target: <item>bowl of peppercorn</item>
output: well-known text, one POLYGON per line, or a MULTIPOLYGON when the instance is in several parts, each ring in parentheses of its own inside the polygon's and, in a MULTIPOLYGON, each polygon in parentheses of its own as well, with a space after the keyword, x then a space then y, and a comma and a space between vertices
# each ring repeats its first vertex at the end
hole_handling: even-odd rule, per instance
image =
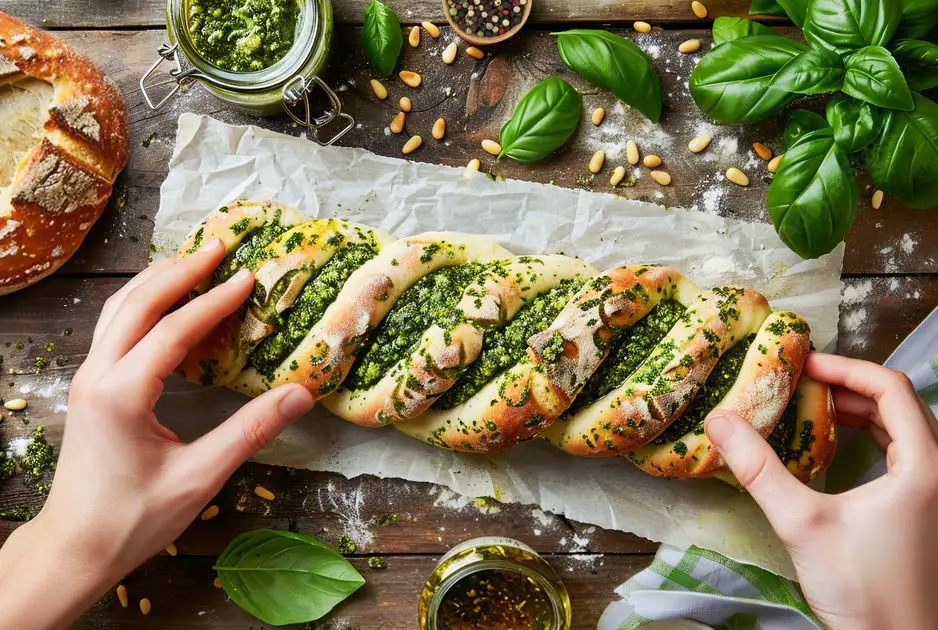
POLYGON ((506 40, 520 30, 530 15, 533 0, 442 0, 444 15, 449 23, 461 38, 474 45, 490 45, 506 40))

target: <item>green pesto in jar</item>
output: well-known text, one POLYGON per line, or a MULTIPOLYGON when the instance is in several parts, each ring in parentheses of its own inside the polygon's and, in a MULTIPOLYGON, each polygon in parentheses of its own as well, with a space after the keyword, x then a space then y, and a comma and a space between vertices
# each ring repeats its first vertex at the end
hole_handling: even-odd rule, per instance
POLYGON ((284 57, 294 42, 296 27, 299 17, 299 6, 296 0, 188 0, 186 7, 187 25, 194 48, 208 61, 219 68, 234 72, 254 72, 268 68, 284 57))
POLYGON ((480 274, 484 268, 482 264, 472 263, 441 268, 421 278, 402 293, 378 328, 369 345, 358 358, 345 381, 345 387, 352 390, 367 389, 376 383, 401 359, 409 355, 415 348, 424 332, 435 324, 448 332, 462 321, 462 315, 457 306, 465 290, 480 274))
POLYGON ((433 408, 446 410, 460 405, 477 393, 489 382, 499 374, 517 363, 526 353, 528 339, 548 327, 571 298, 582 285, 581 281, 570 279, 560 282, 556 287, 537 297, 520 309, 512 320, 503 328, 492 330, 485 333, 482 350, 479 357, 469 367, 457 383, 435 402, 433 408))

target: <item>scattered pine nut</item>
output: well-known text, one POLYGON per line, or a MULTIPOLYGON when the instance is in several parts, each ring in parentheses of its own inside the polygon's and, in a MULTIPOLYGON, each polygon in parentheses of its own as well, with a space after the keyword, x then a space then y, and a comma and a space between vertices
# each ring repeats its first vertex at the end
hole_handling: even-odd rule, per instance
POLYGON ((468 162, 466 168, 465 166, 464 176, 468 177, 480 170, 481 164, 480 159, 473 159, 468 162))
POLYGON ((371 79, 370 83, 372 90, 376 97, 380 100, 385 100, 388 96, 388 92, 381 82, 376 79, 371 79))
POLYGON ((750 181, 748 176, 736 167, 730 167, 725 174, 727 179, 733 183, 743 187, 749 186, 750 181))
POLYGON ((409 32, 408 41, 411 47, 416 48, 420 45, 420 28, 417 26, 413 26, 409 32))
POLYGON ((706 149, 712 139, 710 135, 703 135, 693 138, 689 143, 687 148, 694 153, 698 153, 706 149))
POLYGON ((611 175, 610 180, 610 185, 615 188, 624 178, 626 172, 625 167, 620 165, 614 168, 611 175))
POLYGON ((876 210, 880 209, 882 203, 884 198, 884 190, 876 189, 872 195, 871 204, 872 208, 876 210))
POLYGON ((421 75, 415 72, 405 70, 401 70, 399 74, 400 79, 407 85, 413 88, 416 88, 420 86, 422 82, 422 78, 421 75))
POLYGON ((445 136, 446 130, 446 124, 445 119, 441 117, 436 120, 432 128, 431 133, 434 139, 441 140, 445 136))
POLYGON ((458 47, 456 42, 451 42, 444 50, 441 56, 442 60, 446 64, 451 64, 455 61, 458 51, 458 47))
POLYGON ((164 548, 167 554, 173 557, 177 556, 178 551, 176 546, 174 542, 172 542, 164 548))
POLYGON ((410 137, 404 145, 401 150, 402 154, 406 155, 411 153, 420 147, 422 143, 422 137, 419 135, 415 135, 410 137))
POLYGON ((410 97, 404 96, 400 98, 399 104, 401 112, 410 112, 412 108, 412 103, 410 97))
POLYGON ((629 140, 626 144, 626 154, 627 160, 630 165, 634 165, 638 164, 639 160, 639 151, 637 145, 633 140, 629 140))
POLYGON ((14 411, 20 411, 24 410, 27 406, 27 400, 20 398, 8 400, 4 402, 4 406, 7 410, 14 411))
POLYGON ((206 521, 214 518, 219 515, 220 509, 218 505, 212 504, 202 512, 200 516, 201 520, 206 521))
POLYGON ((706 6, 697 0, 693 0, 691 3, 691 8, 696 17, 702 19, 706 18, 708 15, 708 10, 706 6))
POLYGON ((275 494, 263 486, 257 485, 254 490, 254 494, 260 498, 269 501, 273 501, 275 498, 275 494))
POLYGON ((594 126, 599 126, 604 119, 606 113, 604 107, 599 107, 593 111, 591 120, 594 126))
POLYGON ((498 142, 488 139, 484 139, 481 143, 482 148, 488 153, 492 155, 496 155, 500 154, 502 149, 500 144, 498 142))
POLYGON ((672 180, 670 174, 665 171, 659 170, 652 170, 650 174, 653 180, 657 183, 662 186, 669 186, 672 180))
POLYGON ((696 52, 700 49, 701 43, 699 39, 690 39, 681 43, 678 48, 679 52, 684 54, 688 54, 696 52))
POLYGON ((654 154, 650 154, 645 156, 642 162, 645 167, 652 168, 656 168, 662 164, 662 159, 658 156, 654 154))
POLYGON ((784 154, 779 154, 770 160, 767 166, 767 170, 771 173, 776 173, 781 161, 784 154))
POLYGON ((467 54, 472 57, 480 60, 484 58, 484 54, 482 50, 474 46, 469 46, 466 50, 467 54))
POLYGON ((633 24, 633 28, 636 32, 645 33, 649 33, 651 30, 651 26, 649 23, 642 21, 635 21, 633 24))
POLYGON ((140 610, 143 615, 148 615, 151 610, 151 603, 148 598, 144 598, 140 600, 139 605, 140 610))
POLYGON ((440 30, 435 24, 425 21, 420 24, 433 39, 437 39, 440 35, 440 30))
POLYGON ((597 174, 601 170, 605 160, 605 152, 601 151, 596 151, 590 160, 588 166, 590 173, 597 174))
POLYGON ((773 155, 773 153, 771 149, 765 145, 758 142, 753 143, 753 148, 757 155, 762 159, 767 161, 771 159, 773 155))
POLYGON ((221 583, 220 578, 216 576, 213 581, 213 584, 214 588, 219 589, 222 587, 221 583))
POLYGON ((404 111, 400 111, 392 120, 389 124, 389 128, 392 133, 396 134, 400 134, 403 130, 405 122, 405 115, 404 111))
POLYGON ((128 608, 129 604, 128 593, 126 586, 120 583, 116 589, 116 594, 121 607, 128 608))

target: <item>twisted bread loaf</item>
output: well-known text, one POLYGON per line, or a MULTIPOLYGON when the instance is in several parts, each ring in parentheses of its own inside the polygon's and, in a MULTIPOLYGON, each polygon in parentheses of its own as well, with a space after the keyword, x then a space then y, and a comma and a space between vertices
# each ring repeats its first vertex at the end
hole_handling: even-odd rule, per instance
POLYGON ((763 296, 750 289, 719 287, 704 292, 674 269, 640 264, 602 271, 567 256, 516 256, 484 238, 454 233, 429 233, 394 241, 372 228, 332 219, 306 220, 293 210, 275 203, 243 201, 219 209, 188 236, 180 255, 195 251, 206 238, 220 237, 229 252, 212 281, 221 282, 244 266, 254 271, 257 283, 251 300, 192 350, 178 372, 191 382, 226 386, 253 396, 284 382, 301 382, 334 414, 365 427, 389 425, 435 446, 469 452, 495 452, 539 435, 570 454, 595 457, 622 455, 650 474, 683 479, 727 474, 722 461, 703 433, 703 419, 714 407, 734 410, 752 423, 802 481, 810 479, 829 464, 835 444, 835 420, 829 389, 800 375, 810 344, 808 325, 794 312, 772 312, 763 296))

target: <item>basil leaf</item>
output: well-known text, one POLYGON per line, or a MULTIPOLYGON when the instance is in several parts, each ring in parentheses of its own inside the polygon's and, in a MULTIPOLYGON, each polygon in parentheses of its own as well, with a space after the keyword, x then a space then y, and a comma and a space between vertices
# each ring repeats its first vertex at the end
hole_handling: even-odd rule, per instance
POLYGON ((364 51, 371 64, 380 75, 389 76, 393 71, 402 47, 402 35, 400 22, 395 12, 378 0, 373 0, 365 7, 364 22, 361 34, 361 44, 364 51))
POLYGON ((789 17, 797 26, 802 27, 804 22, 807 9, 807 4, 809 0, 753 0, 750 5, 749 13, 789 17))
POLYGON ((867 147, 877 137, 880 127, 882 110, 868 103, 848 97, 831 100, 827 105, 826 114, 827 121, 833 130, 835 142, 844 152, 851 153, 859 151, 867 147))
POLYGON ((840 90, 843 83, 844 66, 840 56, 824 49, 808 51, 799 55, 787 63, 774 77, 772 85, 777 88, 800 94, 814 95, 840 90))
POLYGON ((882 46, 890 41, 898 26, 901 18, 900 2, 896 0, 813 0, 808 7, 804 27, 804 33, 807 40, 816 46, 830 50, 839 54, 846 54, 856 49, 868 46, 882 46))
POLYGON ((808 49, 804 46, 787 38, 775 36, 752 36, 729 41, 713 49, 701 59, 691 74, 689 85, 694 100, 703 112, 718 122, 732 124, 752 122, 766 117, 790 103, 794 96, 786 91, 772 86, 772 78, 786 63, 808 49))
POLYGON ((894 42, 892 46, 892 53, 903 72, 911 90, 922 91, 938 86, 938 45, 925 41, 913 39, 905 39, 894 42))
POLYGON ((912 38, 921 38, 926 36, 938 22, 938 0, 902 0, 902 13, 897 35, 901 37, 912 38))
POLYGON ((712 29, 713 45, 715 46, 738 38, 755 35, 760 35, 777 36, 777 34, 770 28, 760 23, 743 18, 722 16, 715 19, 712 29))
POLYGON ((578 29, 555 33, 559 55, 565 64, 589 82, 608 90, 625 103, 637 109, 646 117, 656 124, 660 119, 662 103, 660 81, 649 57, 632 41, 604 30, 578 29))
POLYGON ((752 15, 768 15, 785 17, 786 15, 785 9, 775 0, 754 0, 750 3, 749 14, 752 15))
POLYGON ((801 136, 787 151, 769 188, 766 203, 777 232, 784 243, 803 258, 816 258, 831 251, 843 238, 857 215, 858 189, 848 156, 836 145, 832 129, 820 129, 801 136))
POLYGON ((896 61, 887 49, 877 46, 868 46, 848 56, 845 61, 845 70, 843 86, 843 92, 858 99, 863 100, 884 108, 911 111, 914 107, 909 87, 896 61))
POLYGON ((924 208, 938 205, 938 104, 915 92, 913 96, 915 108, 912 112, 894 111, 886 112, 883 130, 879 138, 869 149, 866 162, 868 171, 877 187, 900 198, 907 205, 914 208, 924 208))
POLYGON ((227 596, 241 608, 266 623, 276 625, 307 622, 321 618, 365 583, 364 579, 346 559, 330 546, 312 537, 281 530, 261 529, 239 534, 219 557, 213 567, 227 596))
POLYGON ((532 162, 542 159, 561 146, 570 136, 578 125, 582 112, 582 99, 575 89, 560 78, 548 78, 533 86, 519 102, 512 117, 501 129, 500 138, 502 150, 498 157, 506 156, 520 162, 532 162))
POLYGON ((783 132, 783 146, 786 151, 797 142, 800 137, 815 130, 828 128, 828 124, 824 117, 816 113, 803 109, 794 109, 789 112, 788 120, 783 132))

